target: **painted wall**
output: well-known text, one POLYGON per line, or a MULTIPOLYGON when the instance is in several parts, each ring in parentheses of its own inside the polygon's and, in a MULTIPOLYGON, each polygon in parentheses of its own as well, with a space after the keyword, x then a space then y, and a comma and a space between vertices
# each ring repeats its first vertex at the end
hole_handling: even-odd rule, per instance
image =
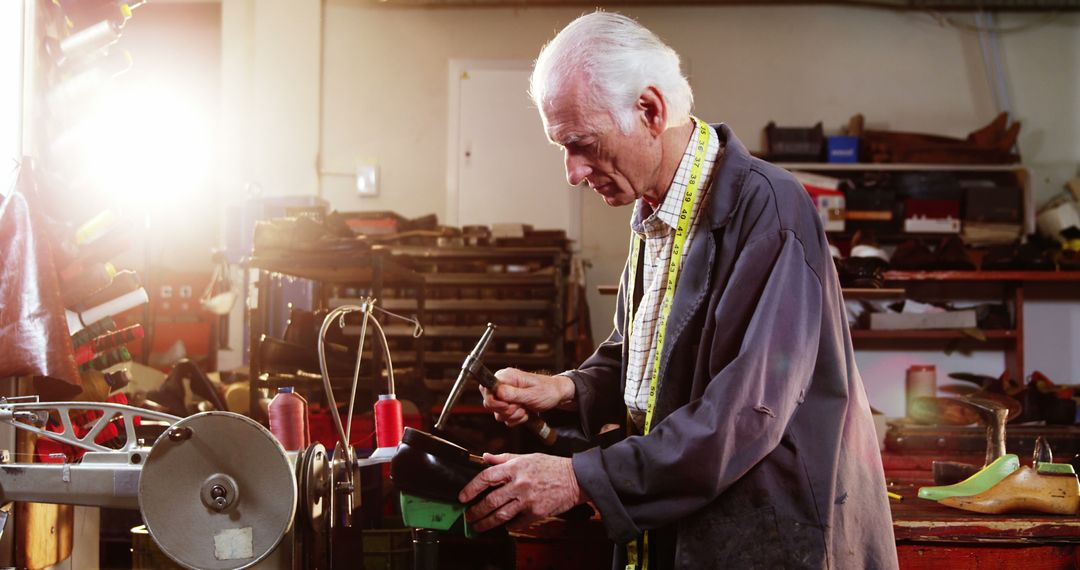
MULTIPOLYGON (((583 11, 577 8, 515 8, 425 9, 378 6, 353 0, 223 0, 223 122, 245 132, 226 134, 225 139, 250 145, 237 146, 223 190, 232 197, 249 181, 275 193, 320 193, 339 210, 394 210, 408 217, 434 213, 446 218, 447 65, 450 59, 531 59, 554 32, 583 11), (376 161, 380 167, 381 196, 363 199, 355 196, 351 173, 360 161, 376 161), (317 55, 320 40, 323 52, 321 73, 317 55)), ((838 130, 856 111, 865 114, 869 126, 962 136, 989 121, 997 113, 975 32, 947 25, 930 14, 829 6, 781 7, 734 7, 644 7, 625 10, 666 39, 683 56, 697 100, 696 113, 707 120, 728 122, 751 149, 760 148, 761 130, 770 119, 786 125, 810 125, 822 120, 828 130, 838 130)), ((1000 26, 1018 29, 1002 36, 1003 60, 1017 117, 1023 121, 1020 146, 1033 170, 1038 203, 1060 191, 1063 181, 1078 173, 1080 145, 1080 15, 1013 14, 1001 17, 1000 26)), ((627 210, 613 210, 589 198, 584 209, 582 252, 592 262, 591 285, 614 282, 624 258, 627 210)), ((863 353, 859 360, 871 392, 901 383, 887 355, 863 353)), ((1044 308, 1029 306, 1029 318, 1066 313, 1045 337, 1074 339, 1080 316, 1075 306, 1050 302, 1044 308)), ((595 332, 609 330, 612 299, 590 295, 595 332)), ((1080 363, 1057 355, 1048 373, 1065 381, 1080 377, 1080 363)), ((990 370, 1002 367, 999 355, 982 353, 969 368, 990 370)), ((951 18, 971 23, 971 16, 959 13, 951 18)), ((1046 345, 1032 334, 1032 346, 1046 345)))

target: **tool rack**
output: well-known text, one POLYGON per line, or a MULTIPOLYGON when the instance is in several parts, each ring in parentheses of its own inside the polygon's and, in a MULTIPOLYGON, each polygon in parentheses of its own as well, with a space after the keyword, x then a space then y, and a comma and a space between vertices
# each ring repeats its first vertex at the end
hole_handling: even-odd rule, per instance
MULTIPOLYGON (((423 335, 414 339, 412 326, 393 323, 384 324, 401 399, 412 399, 420 407, 425 425, 431 424, 473 344, 490 321, 499 329, 485 360, 493 370, 507 366, 536 371, 560 372, 566 368, 565 321, 566 278, 570 255, 567 247, 366 245, 353 251, 269 257, 251 257, 247 267, 258 271, 256 303, 249 313, 251 355, 257 354, 259 338, 273 322, 284 321, 286 315, 275 314, 275 281, 299 277, 317 282, 314 308, 328 308, 355 303, 359 297, 372 295, 383 309, 416 318, 423 324, 423 335)), ((261 374, 254 357, 251 361, 251 409, 256 411, 259 389, 276 388, 280 381, 261 374)), ((480 413, 478 392, 470 390, 454 413, 480 413)), ((365 370, 383 370, 380 351, 372 351, 370 343, 365 343, 365 370)), ((359 322, 346 321, 345 335, 359 335, 359 322)), ((361 379, 361 385, 376 391, 384 384, 361 379)))

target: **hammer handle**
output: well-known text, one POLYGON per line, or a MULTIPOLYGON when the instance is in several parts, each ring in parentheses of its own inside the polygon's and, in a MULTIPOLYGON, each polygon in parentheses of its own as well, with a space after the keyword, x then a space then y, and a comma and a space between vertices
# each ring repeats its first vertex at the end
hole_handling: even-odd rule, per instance
POLYGON ((541 418, 536 416, 530 416, 526 421, 524 425, 531 431, 535 433, 547 446, 553 446, 558 436, 556 432, 541 418))

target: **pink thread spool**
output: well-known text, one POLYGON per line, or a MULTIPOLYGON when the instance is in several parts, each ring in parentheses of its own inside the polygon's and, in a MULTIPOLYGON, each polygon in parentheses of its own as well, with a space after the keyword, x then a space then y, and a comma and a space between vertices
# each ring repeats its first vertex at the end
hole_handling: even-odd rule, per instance
POLYGON ((392 394, 383 394, 375 404, 374 410, 376 429, 376 440, 378 448, 395 447, 400 444, 403 433, 403 415, 401 402, 392 394))
POLYGON ((294 391, 294 387, 281 387, 269 405, 268 410, 270 430, 288 452, 304 449, 309 445, 308 422, 308 405, 305 399, 294 391))

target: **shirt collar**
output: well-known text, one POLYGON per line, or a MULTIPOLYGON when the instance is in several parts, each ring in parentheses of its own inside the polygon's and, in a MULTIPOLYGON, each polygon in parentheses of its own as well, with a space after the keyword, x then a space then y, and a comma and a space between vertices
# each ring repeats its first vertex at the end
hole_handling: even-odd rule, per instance
MULTIPOLYGON (((672 229, 677 228, 682 201, 687 185, 679 176, 675 176, 663 199, 656 209, 653 209, 641 199, 636 200, 633 214, 631 218, 631 229, 639 235, 650 233, 646 229, 656 229, 658 223, 662 223, 672 229)), ((691 118, 693 135, 689 140, 680 163, 676 170, 689 169, 693 160, 694 148, 700 136, 697 119, 691 118)))

